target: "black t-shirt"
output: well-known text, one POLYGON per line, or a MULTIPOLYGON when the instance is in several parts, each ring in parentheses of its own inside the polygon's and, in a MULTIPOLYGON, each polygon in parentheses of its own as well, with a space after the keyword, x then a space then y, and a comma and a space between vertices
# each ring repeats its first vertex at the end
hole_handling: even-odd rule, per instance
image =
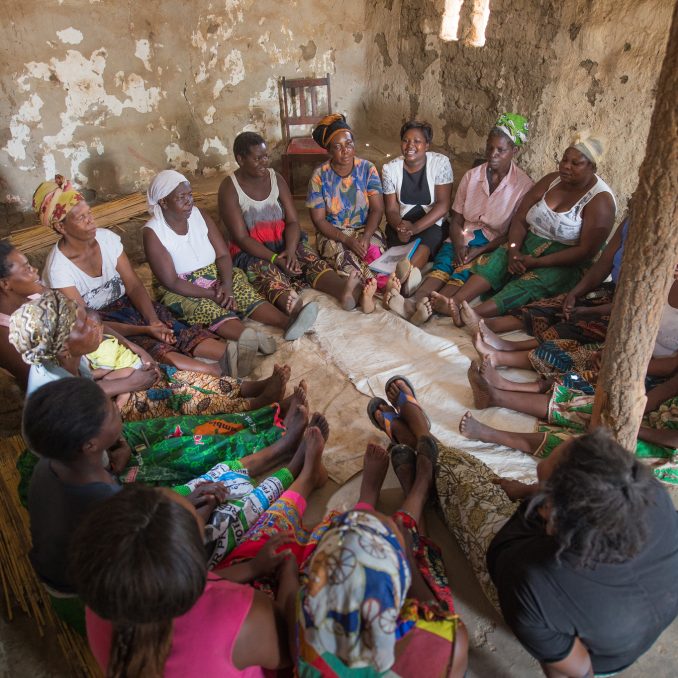
POLYGON ((400 193, 400 199, 402 203, 413 206, 402 218, 409 221, 414 222, 425 216, 426 212, 422 207, 431 204, 431 195, 426 172, 426 164, 421 169, 413 173, 409 173, 403 167, 403 178, 400 193))
POLYGON ((667 492, 658 484, 654 499, 647 509, 648 540, 642 552, 626 563, 600 565, 593 569, 577 568, 565 553, 559 565, 555 558, 557 547, 554 539, 546 535, 538 518, 525 518, 526 503, 522 505, 494 538, 488 550, 487 561, 489 572, 497 588, 503 614, 508 624, 526 649, 539 661, 548 663, 562 660, 570 653, 576 636, 587 646, 595 673, 621 671, 649 649, 660 634, 678 616, 678 515, 667 492))
POLYGON ((51 469, 49 460, 42 458, 34 469, 28 492, 28 507, 33 548, 30 553, 30 560, 39 577, 52 588, 64 593, 73 593, 74 589, 67 572, 70 549, 70 541, 75 530, 92 507, 120 491, 121 487, 111 475, 111 484, 100 482, 78 485, 64 484, 51 469))

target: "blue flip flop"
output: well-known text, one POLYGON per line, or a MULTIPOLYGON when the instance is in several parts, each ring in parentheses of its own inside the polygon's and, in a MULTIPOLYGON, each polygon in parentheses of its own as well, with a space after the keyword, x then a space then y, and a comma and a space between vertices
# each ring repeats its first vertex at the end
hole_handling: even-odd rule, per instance
POLYGON ((418 402, 416 398, 416 392, 410 381, 405 377, 401 375, 395 375, 388 380, 385 386, 386 391, 395 382, 400 380, 404 382, 412 392, 412 395, 406 394, 404 391, 400 390, 395 404, 392 404, 399 412, 404 404, 408 402, 418 407, 426 418, 430 429, 431 421, 429 417, 418 402))
POLYGON ((385 400, 379 397, 374 397, 368 402, 367 409, 368 418, 375 427, 386 434, 392 442, 395 442, 391 430, 392 422, 400 418, 396 412, 391 412, 385 411, 381 413, 384 419, 384 427, 377 420, 375 414, 382 406, 391 407, 391 405, 385 400))

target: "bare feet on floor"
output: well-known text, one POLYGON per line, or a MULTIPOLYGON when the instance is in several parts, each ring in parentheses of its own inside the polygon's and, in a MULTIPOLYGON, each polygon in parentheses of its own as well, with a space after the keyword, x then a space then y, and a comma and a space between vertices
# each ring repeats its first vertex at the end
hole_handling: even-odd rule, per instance
POLYGON ((503 377, 495 368, 493 364, 493 359, 491 355, 484 355, 480 365, 480 373, 487 383, 496 388, 503 390, 512 391, 516 391, 516 383, 503 377))
POLYGON ((363 502, 375 506, 378 500, 381 489, 388 469, 389 461, 389 453, 382 447, 378 445, 370 443, 366 449, 363 462, 363 473, 359 498, 359 502, 363 502))
POLYGON ((467 411, 463 416, 459 424, 459 430, 462 435, 468 439, 486 442, 493 442, 486 439, 487 437, 486 433, 492 429, 481 422, 474 418, 470 411, 467 411))
POLYGON ((479 356, 483 359, 489 359, 491 365, 496 367, 495 356, 495 350, 484 342, 480 333, 480 332, 474 334, 473 339, 473 344, 479 356))
POLYGON ((481 317, 473 309, 466 300, 461 302, 459 312, 463 322, 474 335, 479 331, 479 324, 481 317))
POLYGON ((328 422, 324 415, 314 411, 309 422, 309 426, 318 428, 321 432, 326 443, 330 433, 330 427, 328 422))
POLYGON ((344 310, 353 310, 356 306, 355 291, 361 281, 358 271, 353 270, 346 279, 340 301, 341 305, 344 310))
POLYGON ((430 299, 433 311, 439 314, 449 316, 451 315, 450 304, 451 299, 450 298, 435 291, 432 291, 430 295, 430 299))
POLYGON ((420 302, 416 304, 415 310, 409 319, 412 324, 419 326, 426 322, 430 318, 433 313, 433 308, 429 297, 425 297, 420 302))
POLYGON ((377 282, 376 278, 372 278, 364 284, 360 302, 361 308, 364 313, 368 314, 374 311, 376 306, 374 296, 377 290, 377 282))
POLYGON ((292 450, 296 448, 300 442, 301 438, 309 423, 307 404, 295 401, 290 407, 284 419, 285 429, 284 439, 289 439, 292 450))
POLYGON ((309 426, 306 430, 302 439, 299 449, 304 455, 304 461, 303 468, 299 477, 311 481, 314 488, 319 488, 327 482, 328 474, 326 469, 322 461, 322 456, 325 445, 325 439, 321 430, 315 426, 309 426))
POLYGON ((480 372, 480 364, 476 361, 472 361, 468 371, 468 378, 473 394, 475 409, 484 409, 493 406, 493 401, 491 391, 489 385, 480 372))
POLYGON ((301 380, 297 386, 295 387, 292 395, 284 399, 280 404, 281 413, 284 417, 294 404, 300 405, 301 404, 308 407, 308 388, 306 380, 301 380))
POLYGON ((273 373, 266 381, 266 385, 260 396, 265 403, 280 403, 284 398, 287 384, 291 374, 291 368, 287 365, 278 365, 274 365, 273 373))
POLYGON ((301 298, 295 290, 290 290, 287 295, 284 311, 288 316, 295 316, 301 310, 303 303, 301 298))
POLYGON ((484 320, 480 319, 478 326, 478 331, 481 338, 485 344, 493 349, 500 351, 512 351, 516 349, 512 342, 504 339, 496 334, 488 328, 484 320))

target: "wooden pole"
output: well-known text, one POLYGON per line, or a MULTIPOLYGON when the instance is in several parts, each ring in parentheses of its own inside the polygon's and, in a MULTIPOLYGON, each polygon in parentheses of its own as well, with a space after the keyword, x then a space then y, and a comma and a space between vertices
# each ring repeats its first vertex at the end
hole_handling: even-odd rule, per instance
POLYGON ((631 220, 604 350, 593 410, 592 426, 607 426, 619 443, 630 450, 634 449, 646 402, 644 379, 654 346, 661 316, 678 258, 678 2, 674 10, 667 48, 657 87, 657 95, 644 159, 639 172, 639 183, 632 199, 630 214, 631 220))

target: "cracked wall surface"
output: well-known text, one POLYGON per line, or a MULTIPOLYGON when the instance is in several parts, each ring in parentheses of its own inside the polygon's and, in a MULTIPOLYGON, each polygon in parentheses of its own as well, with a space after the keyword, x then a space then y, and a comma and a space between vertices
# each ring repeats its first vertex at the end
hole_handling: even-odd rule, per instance
POLYGON ((367 24, 373 35, 368 55, 367 103, 375 132, 395 135, 401 123, 414 116, 428 120, 434 126, 434 141, 456 157, 482 154, 487 133, 498 114, 508 109, 525 115, 531 122, 531 137, 520 162, 535 179, 552 170, 575 130, 587 128, 604 138, 609 150, 598 171, 616 192, 622 212, 637 183, 637 171, 643 159, 657 81, 665 49, 673 3, 663 0, 568 0, 491 0, 486 46, 478 49, 466 43, 471 29, 471 1, 467 0, 462 5, 459 42, 444 42, 438 37, 443 0, 375 0, 367 9, 367 24))
POLYGON ((211 172, 235 167, 231 149, 234 136, 244 129, 259 131, 273 146, 281 140, 278 78, 333 75, 332 92, 335 107, 353 117, 360 108, 367 43, 355 32, 364 25, 364 1, 348 2, 340 11, 327 0, 291 0, 285 3, 248 0, 125 3, 95 0, 6 0, 0 36, 2 96, 0 114, 5 123, 0 133, 0 203, 29 210, 32 192, 40 181, 59 172, 96 191, 97 198, 105 198, 144 188, 153 174, 169 166, 189 172, 211 172))

